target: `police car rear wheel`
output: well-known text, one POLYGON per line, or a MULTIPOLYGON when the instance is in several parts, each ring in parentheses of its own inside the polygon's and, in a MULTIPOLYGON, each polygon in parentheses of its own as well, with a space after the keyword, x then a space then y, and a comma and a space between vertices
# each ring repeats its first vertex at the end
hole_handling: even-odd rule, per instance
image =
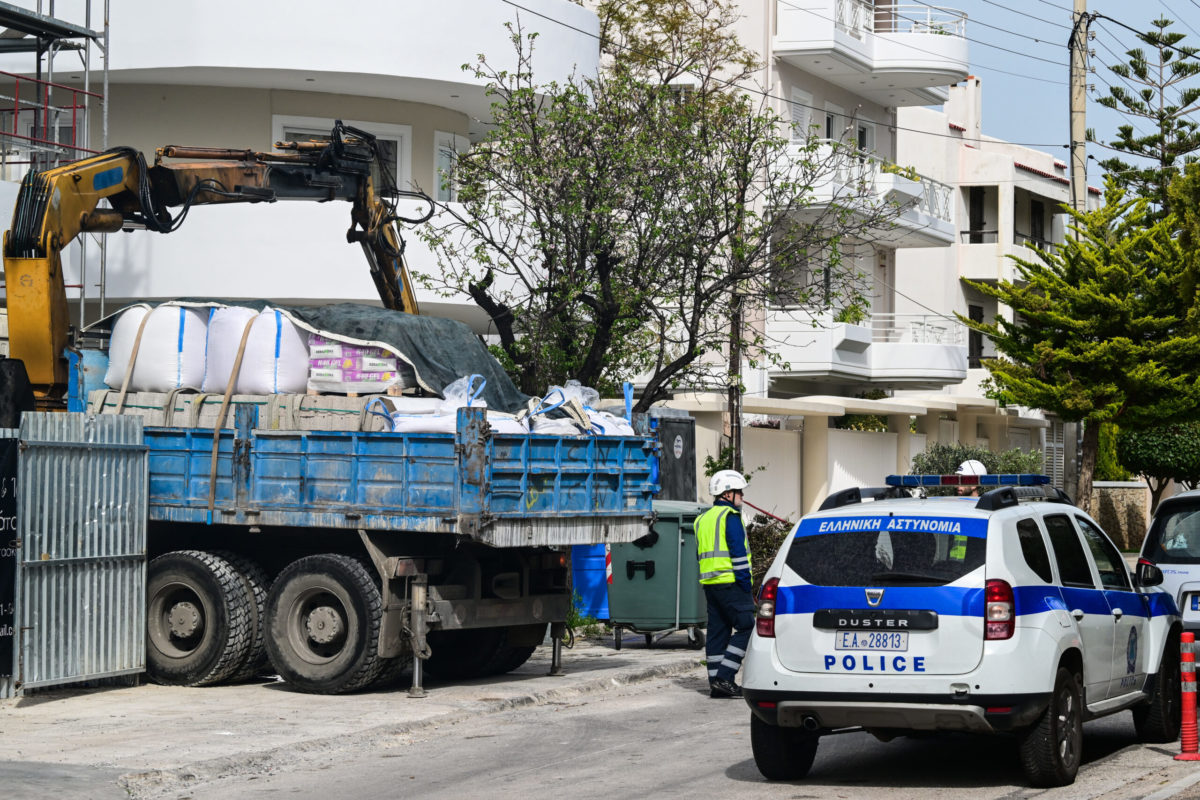
POLYGON ((786 728, 768 724, 753 714, 751 720, 751 744, 756 765, 762 775, 769 780, 798 780, 807 775, 814 761, 819 739, 818 734, 799 728, 786 728))
POLYGON ((1021 742, 1020 751, 1022 766, 1031 784, 1037 787, 1063 786, 1073 783, 1080 764, 1082 739, 1081 694, 1078 682, 1070 669, 1059 667, 1050 704, 1039 720, 1025 735, 1021 742))

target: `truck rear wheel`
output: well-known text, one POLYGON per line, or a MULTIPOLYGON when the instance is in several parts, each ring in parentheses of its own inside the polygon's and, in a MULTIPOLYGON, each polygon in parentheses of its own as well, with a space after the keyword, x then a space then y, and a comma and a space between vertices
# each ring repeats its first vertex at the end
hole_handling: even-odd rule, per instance
POLYGON ((147 671, 151 680, 161 684, 195 686, 215 683, 226 679, 243 665, 251 643, 251 599, 245 584, 232 566, 220 556, 202 551, 175 551, 158 556, 148 566, 147 593, 147 671))
POLYGON ((265 646, 265 603, 270 581, 265 571, 256 561, 237 553, 225 551, 214 551, 214 553, 227 561, 235 570, 245 585, 250 599, 250 623, 251 643, 244 662, 230 678, 231 681, 244 681, 256 677, 269 667, 265 646))
POLYGON ((473 629, 429 632, 428 642, 432 652, 424 667, 431 676, 445 680, 457 680, 481 677, 493 674, 494 662, 505 648, 504 628, 480 628, 473 629))
POLYGON ((271 662, 284 680, 304 691, 326 694, 354 691, 374 681, 383 665, 378 653, 378 638, 382 614, 381 594, 367 568, 355 558, 337 554, 320 554, 299 559, 284 569, 276 579, 267 598, 267 622, 266 645, 271 662))

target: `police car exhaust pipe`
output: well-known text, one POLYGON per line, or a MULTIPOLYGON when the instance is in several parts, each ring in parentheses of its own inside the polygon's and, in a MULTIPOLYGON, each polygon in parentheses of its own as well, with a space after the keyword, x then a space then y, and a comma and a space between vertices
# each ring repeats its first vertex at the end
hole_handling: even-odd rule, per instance
POLYGON ((805 730, 812 732, 819 730, 821 726, 819 721, 814 715, 804 715, 801 720, 801 727, 805 730))

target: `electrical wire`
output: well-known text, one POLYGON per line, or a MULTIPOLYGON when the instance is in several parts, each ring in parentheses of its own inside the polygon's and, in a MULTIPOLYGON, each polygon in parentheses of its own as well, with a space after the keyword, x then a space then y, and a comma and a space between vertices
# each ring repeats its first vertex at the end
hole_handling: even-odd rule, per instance
MULTIPOLYGON (((794 102, 764 90, 739 85, 732 81, 713 76, 700 76, 695 73, 689 73, 696 77, 708 77, 724 86, 768 99, 775 100, 786 105, 797 106, 824 113, 825 109, 814 105, 794 102)), ((544 19, 560 26, 600 41, 599 35, 524 6, 514 0, 501 0, 506 4, 537 17, 544 19)), ((940 138, 961 139, 957 134, 943 134, 892 125, 894 129, 940 138)), ((1048 143, 1008 142, 1010 144, 1034 148, 1066 147, 1062 142, 1048 143)), ((1002 70, 995 71, 1052 84, 1066 85, 1066 82, 1049 80, 1015 73, 1008 73, 1002 70)), ((655 58, 622 44, 622 48, 642 57, 665 64, 664 60, 655 58)))
POLYGON ((1194 34, 1200 35, 1182 16, 1178 14, 1168 7, 1165 0, 1159 0, 1161 6, 1170 14, 1175 17, 1190 31, 1194 34))

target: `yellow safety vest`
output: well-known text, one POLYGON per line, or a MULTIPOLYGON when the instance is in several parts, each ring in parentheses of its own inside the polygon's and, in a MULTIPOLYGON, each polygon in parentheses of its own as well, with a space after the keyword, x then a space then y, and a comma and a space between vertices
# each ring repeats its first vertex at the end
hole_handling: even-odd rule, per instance
MULTIPOLYGON (((709 585, 732 584, 736 580, 726 538, 726 519, 730 513, 740 513, 728 506, 715 506, 702 514, 695 520, 694 527, 696 535, 700 577, 700 583, 709 585)), ((747 567, 750 563, 750 554, 747 546, 747 567)))

